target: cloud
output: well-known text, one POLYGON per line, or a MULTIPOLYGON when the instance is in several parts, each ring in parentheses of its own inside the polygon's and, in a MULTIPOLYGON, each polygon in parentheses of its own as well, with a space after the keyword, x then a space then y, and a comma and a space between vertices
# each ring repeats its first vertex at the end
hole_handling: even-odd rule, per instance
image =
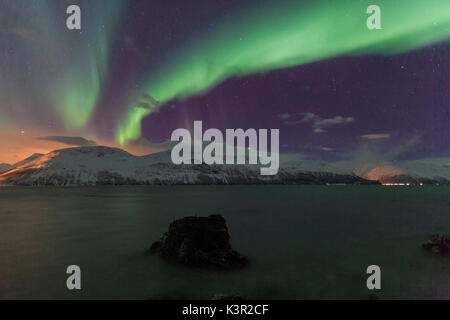
POLYGON ((334 150, 333 148, 329 147, 319 146, 318 149, 319 150, 330 152, 334 150))
POLYGON ((318 133, 325 132, 323 128, 331 126, 340 125, 345 125, 353 122, 355 118, 351 117, 347 117, 337 116, 333 118, 323 119, 320 118, 316 116, 312 119, 314 123, 313 125, 314 129, 314 132, 318 133))
POLYGON ((325 128, 332 126, 340 125, 344 125, 352 123, 355 119, 352 117, 344 117, 339 115, 331 118, 322 118, 318 116, 313 113, 308 112, 308 113, 283 114, 280 114, 279 117, 284 120, 284 124, 289 125, 296 125, 301 123, 312 122, 315 133, 321 133, 326 132, 325 128))
POLYGON ((285 114, 280 114, 277 116, 281 119, 285 120, 290 118, 292 116, 288 113, 283 113, 285 114))
POLYGON ((90 140, 88 140, 82 137, 59 136, 58 136, 49 136, 45 137, 39 137, 34 139, 36 140, 49 141, 56 142, 71 146, 77 146, 81 147, 86 146, 95 146, 97 142, 90 140))
POLYGON ((362 135, 361 138, 365 140, 371 140, 382 139, 386 139, 390 138, 390 134, 386 134, 382 133, 384 134, 370 134, 362 135))

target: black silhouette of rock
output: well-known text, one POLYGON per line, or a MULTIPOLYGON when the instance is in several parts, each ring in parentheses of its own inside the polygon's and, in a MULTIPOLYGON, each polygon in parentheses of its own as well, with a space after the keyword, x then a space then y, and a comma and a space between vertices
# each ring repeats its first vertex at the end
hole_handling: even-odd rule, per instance
POLYGON ((450 236, 446 236, 434 235, 429 241, 423 244, 424 249, 443 256, 447 256, 450 257, 450 236))
POLYGON ((247 259, 232 249, 229 241, 230 239, 225 219, 219 215, 212 215, 208 217, 188 217, 177 220, 171 223, 167 232, 156 242, 150 248, 151 253, 157 253, 163 258, 168 261, 178 263, 186 266, 199 267, 209 267, 221 269, 229 269, 241 267, 247 263, 247 259))

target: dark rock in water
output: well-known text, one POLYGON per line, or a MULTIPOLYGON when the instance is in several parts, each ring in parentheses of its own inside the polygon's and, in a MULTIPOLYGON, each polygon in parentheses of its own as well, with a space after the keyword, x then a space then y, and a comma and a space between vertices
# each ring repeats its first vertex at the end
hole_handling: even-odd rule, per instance
POLYGON ((434 235, 430 240, 422 245, 424 249, 440 255, 450 257, 450 236, 446 236, 434 235))
POLYGON ((223 301, 238 301, 245 300, 242 296, 230 295, 220 294, 216 294, 212 299, 212 300, 223 301))
POLYGON ((163 235, 161 239, 153 244, 150 249, 150 253, 157 253, 166 260, 188 266, 197 267, 210 267, 222 269, 230 269, 244 266, 248 260, 232 249, 229 241, 230 239, 225 219, 219 215, 212 215, 208 217, 188 217, 172 222, 169 227, 169 230, 163 235))

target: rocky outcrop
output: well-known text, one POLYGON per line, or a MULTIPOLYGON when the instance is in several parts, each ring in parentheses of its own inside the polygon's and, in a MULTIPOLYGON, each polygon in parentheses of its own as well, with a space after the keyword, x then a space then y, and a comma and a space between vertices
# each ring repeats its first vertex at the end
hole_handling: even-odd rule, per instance
POLYGON ((446 236, 434 235, 429 241, 423 244, 424 249, 440 255, 450 257, 450 236, 446 236))
POLYGON ((150 248, 150 252, 154 254, 158 254, 163 258, 168 261, 191 267, 201 267, 223 269, 230 269, 242 267, 247 263, 247 259, 231 248, 229 235, 225 219, 219 215, 212 215, 208 217, 188 217, 175 221, 171 223, 168 230, 159 241, 155 242, 150 248))

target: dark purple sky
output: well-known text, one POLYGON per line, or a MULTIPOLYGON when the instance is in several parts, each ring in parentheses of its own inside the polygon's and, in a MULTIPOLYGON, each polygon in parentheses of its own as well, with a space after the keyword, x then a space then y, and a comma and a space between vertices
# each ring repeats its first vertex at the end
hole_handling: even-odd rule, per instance
POLYGON ((173 101, 165 108, 145 119, 143 123, 143 136, 152 141, 161 141, 169 138, 172 131, 180 127, 190 128, 194 120, 202 120, 205 128, 279 128, 282 150, 288 152, 299 152, 326 158, 332 158, 340 154, 352 151, 365 141, 361 136, 369 134, 389 134, 389 138, 371 140, 386 151, 401 147, 412 139, 418 140, 401 156, 408 158, 439 156, 448 156, 450 149, 450 109, 449 104, 450 86, 448 74, 449 69, 449 46, 441 45, 393 57, 372 56, 360 57, 342 57, 308 65, 241 78, 230 79, 205 95, 194 97, 184 101, 173 101), (324 132, 316 133, 312 121, 298 121, 304 119, 304 113, 312 113, 323 119, 334 118, 338 116, 355 118, 351 122, 323 127, 324 132))
MULTIPOLYGON (((394 56, 368 56, 340 57, 307 65, 239 78, 232 78, 205 94, 182 101, 171 101, 158 112, 143 120, 143 136, 154 143, 169 139, 173 130, 183 127, 190 128, 195 120, 202 120, 205 128, 280 128, 281 150, 327 159, 337 159, 355 150, 363 144, 371 144, 380 152, 390 152, 396 154, 396 149, 408 148, 399 152, 396 158, 417 158, 450 155, 450 91, 449 70, 450 44, 442 44, 394 56), (314 120, 304 121, 305 113, 313 113, 317 122, 321 119, 352 118, 353 121, 322 127, 323 132, 315 133, 314 120), (383 139, 365 139, 360 136, 370 134, 382 135, 383 139)), ((184 1, 174 1, 159 3, 156 11, 155 5, 146 1, 137 1, 127 9, 131 18, 121 27, 120 44, 113 50, 112 73, 102 95, 103 99, 98 108, 94 122, 97 131, 107 136, 113 134, 113 123, 117 121, 118 111, 127 103, 125 94, 132 90, 140 93, 141 77, 159 63, 163 63, 166 55, 188 36, 206 28, 214 28, 214 21, 217 16, 225 16, 240 5, 241 1, 201 1, 193 5, 184 1)))

